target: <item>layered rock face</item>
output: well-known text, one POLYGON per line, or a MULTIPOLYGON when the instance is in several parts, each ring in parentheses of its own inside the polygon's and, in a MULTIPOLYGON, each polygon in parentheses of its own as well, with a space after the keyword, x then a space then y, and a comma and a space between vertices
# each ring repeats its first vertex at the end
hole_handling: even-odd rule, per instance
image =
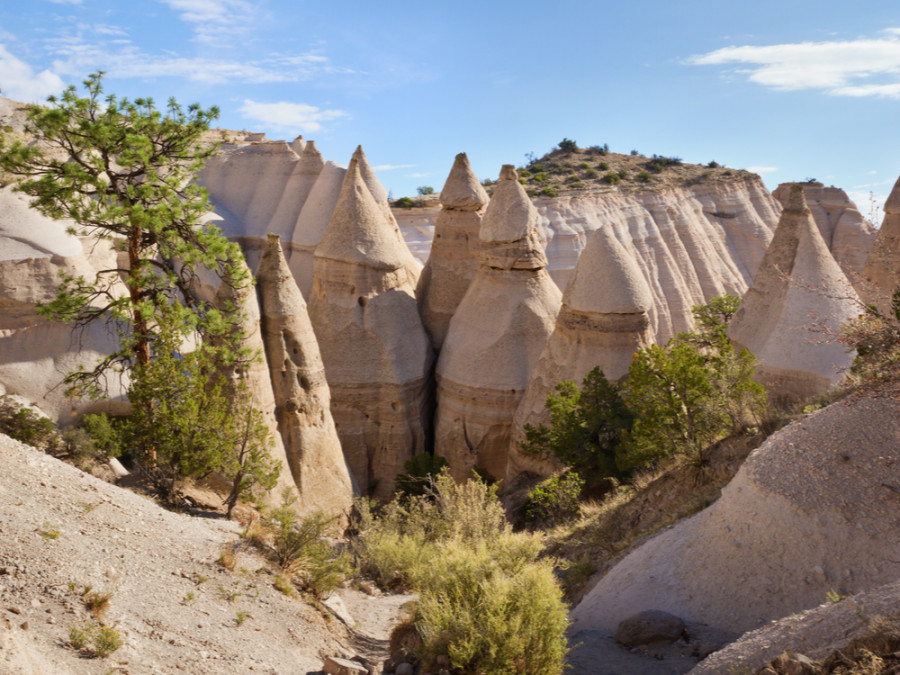
POLYGON ((891 296, 900 284, 900 179, 897 180, 884 206, 884 218, 862 272, 863 281, 861 292, 866 302, 877 305, 883 312, 889 312, 891 296))
MULTIPOLYGON (((93 322, 83 331, 73 331, 73 325, 47 321, 37 315, 36 304, 54 299, 60 272, 93 279, 98 270, 117 268, 116 253, 104 242, 83 241, 65 231, 73 223, 48 219, 29 207, 28 198, 7 187, 0 190, 0 392, 18 395, 30 402, 34 402, 57 423, 67 425, 74 423, 79 413, 100 410, 123 412, 129 409, 123 395, 127 383, 113 376, 108 381, 110 401, 71 400, 66 397, 62 381, 68 373, 77 369, 90 368, 118 347, 118 337, 101 322, 93 322)), ((126 293, 124 286, 112 286, 112 293, 126 293)))
MULTIPOLYGON (((679 187, 648 189, 607 187, 549 198, 537 198, 534 203, 539 215, 537 225, 549 263, 548 270, 560 288, 564 288, 586 243, 587 234, 597 229, 610 228, 636 261, 650 288, 654 300, 649 315, 656 342, 663 343, 677 333, 693 328, 692 307, 726 292, 740 297, 748 288, 769 243, 780 212, 779 204, 769 193, 758 176, 679 187)), ((419 240, 438 216, 435 208, 414 210, 405 216, 403 210, 397 210, 401 225, 407 225, 406 238, 419 240)))
POLYGON ((553 329, 561 303, 561 293, 545 269, 547 263, 536 228, 537 212, 520 184, 512 165, 505 165, 501 172, 500 180, 483 219, 481 233, 481 261, 475 277, 452 319, 436 369, 438 406, 436 419, 435 452, 447 459, 455 477, 461 480, 469 478, 474 467, 478 467, 498 478, 505 477, 513 414, 527 386, 533 369, 553 329))
POLYGON ((321 350, 332 398, 331 408, 349 468, 360 488, 381 499, 391 496, 396 475, 401 472, 405 461, 425 448, 428 405, 428 378, 432 363, 432 349, 418 313, 414 292, 416 280, 408 268, 409 253, 395 225, 390 222, 363 180, 358 159, 352 159, 335 210, 315 253, 313 286, 308 307, 321 350))
POLYGON ((836 403, 777 432, 750 455, 714 505, 662 532, 629 554, 598 582, 572 613, 574 631, 586 629, 614 631, 620 621, 642 610, 658 609, 670 612, 687 621, 698 622, 739 634, 790 614, 821 605, 830 590, 843 594, 855 593, 896 580, 900 543, 896 537, 897 507, 893 483, 900 457, 900 418, 897 414, 896 392, 876 392, 836 403))
POLYGON ((292 276, 282 251, 277 235, 269 235, 267 248, 261 261, 258 275, 262 312, 262 329, 275 403, 275 413, 293 479, 299 493, 298 507, 304 512, 319 508, 330 514, 348 513, 353 495, 351 480, 330 410, 330 396, 323 363, 303 298, 292 276))
POLYGON ((229 369, 226 375, 233 381, 245 381, 249 395, 249 403, 261 413, 263 421, 273 440, 270 455, 281 467, 277 485, 266 496, 267 505, 279 506, 284 490, 295 499, 299 496, 276 417, 276 404, 260 326, 260 310, 255 287, 250 282, 238 289, 223 283, 216 294, 214 302, 221 310, 232 308, 240 312, 242 323, 240 327, 243 334, 241 346, 257 357, 246 363, 229 369))
MULTIPOLYGON (((862 272, 866 259, 875 239, 876 228, 862 216, 856 205, 842 189, 833 186, 827 187, 817 182, 797 183, 803 188, 805 199, 822 237, 836 261, 852 283, 856 284, 858 275, 862 272)), ((791 187, 795 183, 782 183, 771 194, 784 208, 788 201, 791 187)))
POLYGON ((552 471, 551 464, 523 454, 518 448, 525 439, 525 425, 535 426, 550 423, 545 403, 557 384, 564 380, 573 380, 580 385, 585 375, 597 365, 611 382, 627 377, 632 357, 637 350, 648 347, 653 341, 648 313, 653 303, 650 290, 635 261, 609 229, 601 229, 592 233, 563 295, 561 309, 553 332, 538 361, 513 420, 507 478, 512 479, 524 471, 545 475, 552 471))
POLYGON ((440 351, 451 319, 478 269, 479 233, 488 195, 472 171, 465 153, 456 155, 454 164, 441 192, 441 211, 436 220, 431 253, 419 279, 416 294, 423 321, 436 350, 440 351))
POLYGON ((766 387, 770 395, 788 400, 800 400, 824 391, 841 379, 855 356, 834 340, 842 324, 859 315, 860 305, 854 290, 827 248, 807 206, 800 185, 793 185, 774 237, 752 285, 742 299, 740 307, 728 326, 728 334, 738 347, 745 347, 757 357, 756 379, 766 387))

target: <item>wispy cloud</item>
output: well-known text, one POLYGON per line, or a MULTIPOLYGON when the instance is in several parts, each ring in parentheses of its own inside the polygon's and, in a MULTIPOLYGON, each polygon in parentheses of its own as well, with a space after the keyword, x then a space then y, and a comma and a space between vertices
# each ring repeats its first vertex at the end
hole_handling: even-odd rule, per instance
POLYGON ((244 100, 243 104, 238 111, 246 118, 261 123, 271 130, 307 133, 313 133, 321 131, 323 123, 350 116, 347 112, 339 110, 324 110, 308 104, 287 102, 263 103, 250 100, 244 100))
POLYGON ((0 89, 4 96, 26 102, 38 102, 42 101, 52 94, 60 94, 66 86, 63 80, 56 74, 47 70, 35 73, 33 68, 10 53, 4 45, 0 44, 0 89))
POLYGON ((753 173, 761 174, 774 173, 778 171, 778 168, 774 166, 750 166, 745 169, 753 173))
POLYGON ((881 37, 836 41, 791 43, 765 46, 732 46, 693 56, 685 61, 690 65, 720 65, 739 64, 732 72, 746 77, 752 82, 777 90, 818 89, 834 96, 900 98, 900 28, 890 28, 881 32, 881 37))
POLYGON ((407 177, 414 178, 422 178, 426 177, 430 174, 426 172, 415 172, 417 173, 413 173, 407 174, 407 177))
POLYGON ((159 0, 165 5, 179 13, 180 18, 192 26, 196 40, 207 43, 220 42, 225 38, 250 30, 255 23, 254 19, 260 12, 253 4, 244 0, 159 0))
POLYGON ((78 5, 82 5, 84 0, 48 0, 55 4, 78 5))
POLYGON ((374 167, 374 171, 386 171, 402 169, 413 168, 417 165, 413 164, 399 164, 395 165, 389 164, 382 164, 374 167))

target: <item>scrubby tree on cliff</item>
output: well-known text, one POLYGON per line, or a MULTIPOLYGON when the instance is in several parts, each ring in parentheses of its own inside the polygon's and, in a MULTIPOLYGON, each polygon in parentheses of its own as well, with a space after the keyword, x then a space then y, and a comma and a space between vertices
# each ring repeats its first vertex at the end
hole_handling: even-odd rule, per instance
POLYGON ((63 275, 55 300, 38 307, 43 316, 84 326, 95 321, 111 322, 119 335, 119 348, 90 370, 70 373, 66 380, 74 394, 102 395, 104 380, 112 371, 131 375, 129 398, 133 405, 131 450, 137 452, 151 481, 165 497, 171 498, 180 477, 220 471, 235 479, 237 493, 229 498, 229 508, 254 482, 267 486, 273 471, 267 456, 268 435, 254 411, 234 407, 243 394, 220 373, 237 359, 254 358, 240 349, 240 336, 225 328, 241 323, 235 307, 215 311, 195 298, 192 287, 200 270, 210 270, 234 288, 252 282, 244 266, 236 263, 243 254, 215 227, 201 223, 201 216, 210 209, 206 192, 190 180, 216 148, 200 144, 201 136, 218 114, 216 107, 204 111, 196 104, 183 108, 172 99, 163 112, 149 99, 121 99, 103 93, 101 71, 85 79, 86 96, 80 97, 73 85, 46 106, 30 106, 25 133, 36 143, 0 141, 0 169, 18 178, 16 189, 34 198, 30 204, 47 217, 73 220, 72 234, 110 242, 119 253, 120 267, 98 271, 93 278, 63 275), (184 348, 193 341, 197 349, 184 348))
POLYGON ((38 308, 45 316, 82 325, 98 320, 113 320, 122 335, 121 347, 91 371, 70 374, 68 383, 93 389, 110 368, 126 368, 149 362, 159 308, 172 303, 183 304, 194 312, 203 313, 191 294, 191 283, 201 266, 231 276, 230 283, 241 283, 237 266, 224 265, 228 258, 240 254, 235 245, 227 241, 216 228, 200 225, 200 216, 209 209, 206 193, 189 180, 216 148, 199 146, 200 137, 219 113, 215 107, 203 111, 196 103, 184 109, 172 99, 164 112, 157 109, 151 99, 121 99, 103 94, 101 71, 83 81, 88 95, 81 97, 72 85, 58 98, 50 97, 48 106, 30 106, 25 132, 37 142, 31 144, 19 141, 0 147, 0 168, 17 178, 16 189, 34 198, 31 205, 47 217, 74 220, 73 233, 110 241, 123 255, 122 267, 102 270, 92 279, 64 275, 55 300, 38 308), (121 294, 115 286, 123 279, 127 293, 121 294))

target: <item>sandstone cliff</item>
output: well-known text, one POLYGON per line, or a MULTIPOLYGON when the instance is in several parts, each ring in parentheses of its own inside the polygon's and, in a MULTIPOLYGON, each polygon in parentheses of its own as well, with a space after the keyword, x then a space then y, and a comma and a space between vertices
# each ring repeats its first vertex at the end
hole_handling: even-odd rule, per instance
POLYGON ((771 397, 800 400, 824 391, 841 379, 854 358, 835 338, 842 324, 857 316, 862 309, 854 290, 827 248, 805 202, 802 188, 796 184, 791 187, 789 200, 782 214, 774 237, 751 287, 743 297, 739 308, 728 328, 728 334, 738 347, 745 347, 758 358, 755 379, 765 385, 771 397))
POLYGON ((472 171, 465 153, 456 155, 454 164, 441 192, 441 212, 437 216, 431 252, 419 279, 416 294, 423 321, 436 350, 440 351, 452 317, 476 273, 478 267, 479 233, 488 196, 472 171))
POLYGON ((773 435, 745 461, 738 473, 713 506, 661 533, 629 554, 598 582, 572 613, 575 629, 614 630, 620 620, 646 609, 659 609, 738 634, 786 615, 820 605, 830 590, 842 594, 855 593, 897 580, 900 543, 893 534, 897 523, 895 480, 900 454, 900 418, 897 414, 896 392, 881 391, 842 401, 801 419, 773 435))
POLYGON ((480 468, 497 478, 505 477, 513 414, 527 386, 533 369, 554 326, 561 302, 561 294, 545 269, 546 259, 536 229, 537 213, 516 177, 514 168, 507 164, 501 172, 501 179, 486 211, 481 228, 481 261, 476 275, 452 319, 437 366, 437 402, 435 453, 446 457, 457 480, 469 478, 474 467, 480 468))
POLYGON ((433 352, 419 316, 414 294, 416 280, 408 269, 409 253, 395 225, 389 221, 363 180, 357 158, 350 161, 339 199, 325 232, 315 251, 313 286, 309 303, 310 316, 319 343, 332 396, 332 411, 348 465, 360 489, 382 499, 391 496, 396 475, 403 470, 404 461, 425 449, 429 397, 428 384, 433 352))
POLYGON ((518 449, 525 438, 525 426, 550 423, 544 402, 562 380, 574 380, 579 386, 587 373, 598 365, 609 380, 614 382, 626 376, 635 352, 652 344, 648 312, 652 305, 651 293, 635 261, 607 227, 592 233, 563 295, 561 309, 553 332, 538 361, 513 420, 507 478, 512 479, 521 472, 527 471, 546 475, 552 471, 551 464, 525 455, 518 449))
MULTIPOLYGON (((842 189, 833 186, 827 187, 818 182, 795 183, 803 188, 805 199, 822 237, 833 256, 850 281, 856 285, 876 235, 876 228, 862 216, 855 204, 842 189)), ((792 183, 782 183, 771 194, 784 208, 787 204, 792 183)))
POLYGON ((299 493, 299 509, 305 513, 319 508, 330 515, 348 514, 354 491, 330 409, 330 396, 323 363, 303 298, 284 259, 278 236, 272 233, 260 264, 258 275, 262 312, 262 329, 274 396, 275 412, 293 480, 299 493))
POLYGON ((874 303, 884 312, 890 312, 890 297, 900 284, 900 179, 897 180, 884 206, 885 216, 867 260, 862 271, 863 285, 861 292, 867 303, 874 303))

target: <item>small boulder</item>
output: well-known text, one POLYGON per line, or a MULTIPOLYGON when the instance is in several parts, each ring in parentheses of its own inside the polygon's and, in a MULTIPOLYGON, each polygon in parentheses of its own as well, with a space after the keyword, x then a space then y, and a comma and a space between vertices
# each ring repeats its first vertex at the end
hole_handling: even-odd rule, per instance
POLYGON ((364 665, 358 662, 336 657, 327 657, 323 666, 323 671, 329 675, 368 675, 369 671, 364 665))
POLYGON ((646 610, 626 619, 619 623, 616 633, 616 640, 627 648, 661 642, 672 643, 683 636, 685 627, 684 622, 676 616, 660 610, 646 610))
POLYGON ((777 657, 772 663, 772 669, 781 675, 816 675, 822 672, 810 658, 802 654, 795 654, 784 652, 777 657))

